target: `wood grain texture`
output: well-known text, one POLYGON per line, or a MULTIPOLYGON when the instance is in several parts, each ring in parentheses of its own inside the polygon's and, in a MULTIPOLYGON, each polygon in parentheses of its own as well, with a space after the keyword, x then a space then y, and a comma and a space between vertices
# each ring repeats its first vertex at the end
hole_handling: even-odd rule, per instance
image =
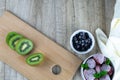
MULTIPOLYGON (((48 36, 48 37, 56 42, 65 48, 72 52, 74 52, 70 49, 69 42, 69 38, 70 36, 75 30, 80 29, 86 29, 90 31, 94 34, 94 30, 98 27, 102 28, 105 32, 105 33, 109 33, 109 28, 113 13, 113 8, 115 1, 116 0, 6 0, 6 6, 4 0, 0 0, 0 6, 6 7, 7 10, 9 10, 22 19, 26 22, 33 26, 34 28, 48 36)), ((2 66, 1 73, 4 75, 0 75, 0 79, 4 80, 23 80, 24 77, 19 74, 19 73, 13 70, 13 69, 6 65, 4 66, 3 62, 1 66, 2 66), (5 72, 5 75, 4 74, 5 72), (17 73, 17 76, 16 74, 17 73), (4 78, 5 76, 5 79, 4 78)), ((78 56, 83 60, 90 55, 100 50, 98 49, 97 45, 96 45, 93 51, 90 53, 86 55, 76 55, 78 56)), ((78 70, 73 80, 82 80, 80 76, 79 70, 78 70)), ((5 11, 4 10, 5 9, 0 10, 0 14, 1 14, 5 11)), ((24 79, 26 80, 26 78, 24 79)))
MULTIPOLYGON (((5 63, 9 65, 16 70, 21 73, 29 79, 32 80, 40 80, 38 79, 45 80, 71 80, 74 74, 82 61, 76 57, 71 53, 66 50, 55 43, 46 37, 42 34, 31 27, 13 15, 8 12, 5 12, 3 16, 0 17, 0 28, 1 26, 0 33, 0 45, 3 45, 0 48, 0 60, 4 61, 5 63), (23 35, 29 39, 33 41, 34 45, 34 49, 30 52, 32 53, 41 52, 45 56, 45 60, 44 61, 41 65, 33 67, 29 66, 25 61, 26 56, 22 57, 24 56, 19 55, 14 51, 9 48, 5 41, 6 37, 7 34, 12 31, 14 31, 19 33, 23 35), (53 74, 51 68, 55 65, 59 65, 61 68, 61 73, 59 75, 55 75, 53 74)), ((14 74, 14 71, 10 74, 15 76, 18 74, 14 74)), ((12 80, 16 79, 14 77, 10 77, 11 80, 12 80)))
POLYGON ((112 17, 113 19, 114 12, 114 8, 116 0, 105 0, 105 5, 106 3, 105 8, 105 14, 106 28, 106 34, 109 35, 111 23, 112 17))

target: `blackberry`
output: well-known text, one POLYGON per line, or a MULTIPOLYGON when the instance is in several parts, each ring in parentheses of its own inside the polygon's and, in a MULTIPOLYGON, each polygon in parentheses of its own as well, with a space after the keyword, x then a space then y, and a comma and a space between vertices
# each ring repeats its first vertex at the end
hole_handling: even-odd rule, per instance
POLYGON ((91 47, 92 43, 92 39, 90 38, 88 33, 86 32, 80 32, 74 36, 72 40, 73 44, 73 47, 78 51, 86 51, 91 47))

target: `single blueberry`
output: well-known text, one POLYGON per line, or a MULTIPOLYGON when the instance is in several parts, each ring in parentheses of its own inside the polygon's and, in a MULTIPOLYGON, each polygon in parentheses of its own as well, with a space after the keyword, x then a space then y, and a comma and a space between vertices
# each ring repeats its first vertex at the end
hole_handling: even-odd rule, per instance
POLYGON ((78 44, 78 41, 76 39, 75 43, 78 44))
POLYGON ((78 40, 79 35, 80 34, 76 34, 75 36, 78 40))
POLYGON ((88 48, 92 47, 91 46, 91 44, 88 44, 88 48))
POLYGON ((86 39, 88 40, 88 44, 92 43, 92 42, 91 38, 86 39))
POLYGON ((84 32, 79 32, 79 36, 84 36, 84 32))
POLYGON ((81 39, 78 43, 79 44, 83 43, 82 42, 81 39))
POLYGON ((82 38, 82 36, 79 36, 78 39, 81 40, 82 38))
POLYGON ((76 48, 79 49, 80 47, 80 45, 77 45, 76 48))
POLYGON ((88 44, 88 40, 85 40, 85 44, 88 44))
POLYGON ((83 43, 81 43, 82 48, 85 44, 83 43))
POLYGON ((86 47, 88 47, 88 44, 83 45, 86 47))
POLYGON ((82 43, 86 42, 84 41, 86 40, 81 40, 82 43))
POLYGON ((88 33, 85 32, 85 36, 87 40, 89 37, 88 33))
POLYGON ((77 37, 75 35, 73 38, 73 41, 76 41, 77 39, 77 37))
POLYGON ((76 44, 73 44, 74 49, 76 46, 76 44))
POLYGON ((83 47, 82 46, 81 51, 85 51, 85 48, 83 47))

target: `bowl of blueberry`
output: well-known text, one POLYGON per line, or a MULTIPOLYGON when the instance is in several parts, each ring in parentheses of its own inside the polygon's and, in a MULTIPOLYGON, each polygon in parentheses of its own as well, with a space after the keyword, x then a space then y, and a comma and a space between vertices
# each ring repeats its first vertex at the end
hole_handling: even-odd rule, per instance
POLYGON ((86 59, 85 59, 81 65, 81 71, 80 69, 81 75, 83 80, 112 80, 114 76, 114 67, 112 61, 108 58, 103 55, 104 54, 98 53, 96 54, 94 54, 90 56, 86 59))
POLYGON ((85 30, 78 30, 76 31, 71 35, 70 40, 70 45, 73 51, 78 54, 84 54, 88 53, 93 49, 95 42, 95 40, 93 36, 89 31, 85 30))

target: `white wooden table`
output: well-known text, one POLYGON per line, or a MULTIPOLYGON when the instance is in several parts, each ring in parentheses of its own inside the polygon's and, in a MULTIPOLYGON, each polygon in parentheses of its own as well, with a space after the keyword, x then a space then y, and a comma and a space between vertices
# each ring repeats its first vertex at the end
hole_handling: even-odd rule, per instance
MULTIPOLYGON (((71 48, 70 50, 69 40, 70 36, 75 30, 82 29, 86 29, 93 33, 94 34, 95 29, 99 27, 103 29, 106 33, 109 33, 109 29, 111 20, 113 15, 113 10, 115 2, 115 0, 0 0, 0 15, 2 15, 5 10, 9 10, 10 11, 19 17, 26 22, 31 25, 36 29, 44 34, 54 41, 59 44, 66 49, 72 52, 71 48)), ((26 78, 7 65, 2 62, 0 62, 0 80, 27 80, 26 78)), ((90 54, 84 55, 75 55, 81 58, 83 60, 90 55, 95 53, 99 51, 99 50, 96 43, 94 50, 89 53, 90 54)), ((78 68, 78 71, 76 72, 74 77, 73 80, 82 80, 78 68)))

